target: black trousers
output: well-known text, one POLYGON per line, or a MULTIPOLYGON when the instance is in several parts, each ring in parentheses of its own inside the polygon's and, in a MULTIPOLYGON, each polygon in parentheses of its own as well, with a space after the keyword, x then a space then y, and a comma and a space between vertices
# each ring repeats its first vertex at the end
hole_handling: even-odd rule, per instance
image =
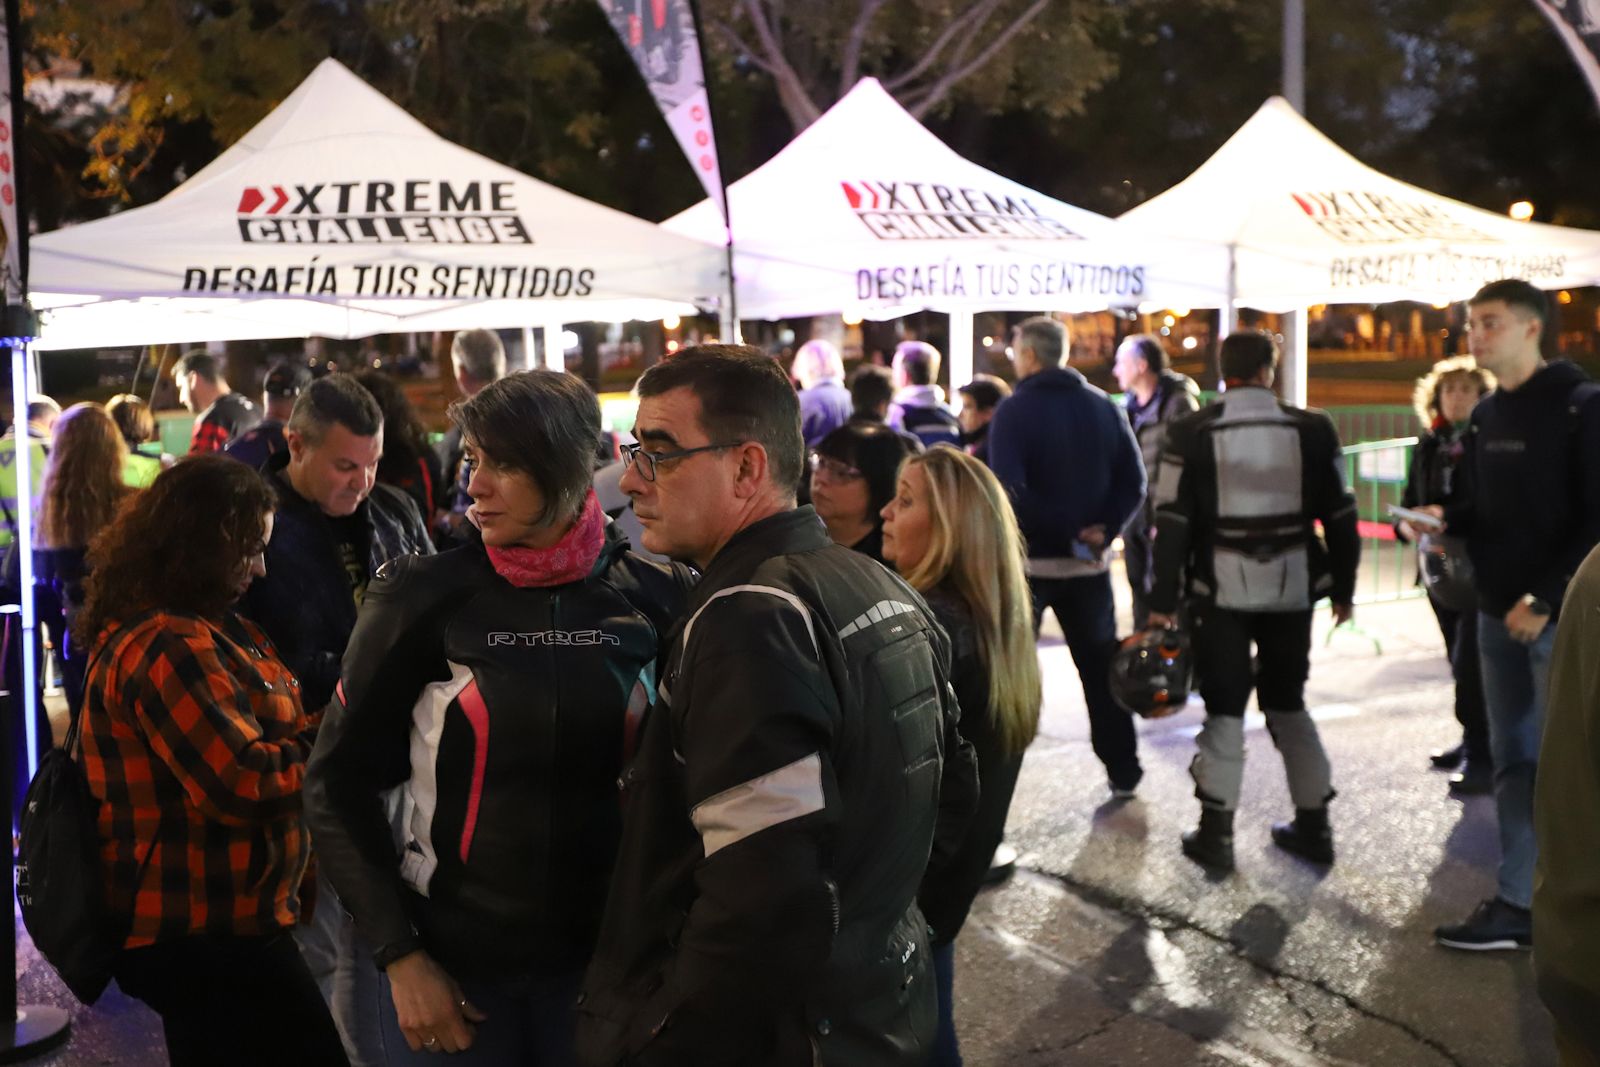
POLYGON ((1463 741, 1468 761, 1488 766, 1492 763, 1488 732, 1487 716, 1478 648, 1477 625, 1477 611, 1460 612, 1441 607, 1431 596, 1429 602, 1438 621, 1445 643, 1454 681, 1454 712, 1463 732, 1463 741))
POLYGON ((1109 572, 1066 579, 1029 578, 1036 633, 1046 608, 1053 611, 1061 627, 1081 681, 1089 717, 1092 749, 1105 767, 1112 787, 1132 788, 1142 776, 1133 717, 1119 708, 1111 694, 1109 678, 1111 662, 1118 646, 1115 628, 1114 604, 1109 572))
POLYGON ((348 1060, 325 1003, 288 930, 273 935, 254 937, 196 935, 124 951, 115 976, 122 991, 146 1003, 161 1016, 171 1065, 181 1067, 348 1067, 348 1060))
POLYGON ((1287 712, 1304 710, 1304 689, 1309 673, 1311 612, 1241 612, 1195 603, 1193 610, 1193 644, 1200 687, 1208 715, 1243 716, 1253 688, 1262 711, 1287 712))

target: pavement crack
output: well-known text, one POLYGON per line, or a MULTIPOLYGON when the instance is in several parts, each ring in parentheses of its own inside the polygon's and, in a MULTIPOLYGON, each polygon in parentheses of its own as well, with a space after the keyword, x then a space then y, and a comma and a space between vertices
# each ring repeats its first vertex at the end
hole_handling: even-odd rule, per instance
POLYGON ((1051 1051, 1064 1052, 1080 1046, 1105 1033, 1123 1020, 1134 1014, 1134 1009, 1129 1007, 1123 1009, 1099 1026, 1067 1042, 1056 1047, 1051 1051))
POLYGON ((1315 1015, 1309 1007, 1303 1003, 1297 995, 1298 982, 1280 975, 1270 975, 1274 987, 1281 990, 1287 1002, 1306 1017, 1306 1025, 1302 1034, 1313 1052, 1321 1052, 1316 1034, 1319 1024, 1315 1015))
MULTIPOLYGON (((1281 981, 1291 981, 1314 989, 1338 1001, 1362 1018, 1394 1028, 1415 1042, 1433 1051, 1454 1067, 1465 1067, 1459 1057, 1437 1039, 1421 1031, 1406 1021, 1384 1014, 1350 994, 1334 987, 1325 979, 1299 974, 1247 952, 1245 946, 1226 934, 1218 933, 1196 922, 1185 914, 1156 906, 1061 873, 1019 865, 1018 872, 1047 880, 1070 892, 1087 903, 1121 915, 1143 926, 1164 931, 1184 930, 1217 944, 1231 955, 1272 978, 1275 985, 1282 989, 1281 981)), ((1307 1036, 1317 1025, 1309 1010, 1290 997, 1290 1002, 1312 1020, 1307 1036)))

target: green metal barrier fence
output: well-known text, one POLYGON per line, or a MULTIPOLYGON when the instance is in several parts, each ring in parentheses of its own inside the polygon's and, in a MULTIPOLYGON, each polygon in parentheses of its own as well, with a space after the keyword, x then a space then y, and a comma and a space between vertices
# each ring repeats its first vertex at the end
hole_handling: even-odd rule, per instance
POLYGON ((1409 436, 1347 444, 1343 451, 1346 481, 1356 498, 1361 533, 1362 553, 1355 600, 1358 604, 1392 601, 1425 595, 1416 582, 1416 548, 1399 542, 1393 535, 1388 505, 1399 504, 1417 437, 1409 436))
POLYGON ((1420 429, 1414 408, 1404 405, 1364 405, 1328 407, 1324 409, 1334 422, 1341 441, 1346 445, 1395 440, 1416 435, 1420 429))

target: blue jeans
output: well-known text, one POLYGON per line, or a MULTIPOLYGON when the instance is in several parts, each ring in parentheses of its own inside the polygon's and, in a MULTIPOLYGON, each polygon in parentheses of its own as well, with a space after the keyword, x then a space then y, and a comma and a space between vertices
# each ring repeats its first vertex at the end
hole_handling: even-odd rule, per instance
POLYGON ((1556 626, 1548 625, 1533 644, 1523 644, 1512 639, 1501 617, 1480 612, 1477 619, 1480 657, 1494 771, 1494 787, 1502 856, 1498 876, 1498 896, 1521 909, 1531 907, 1532 882, 1537 854, 1533 818, 1535 774, 1546 708, 1549 672, 1556 626))
POLYGON ((353 919, 346 913, 321 868, 317 871, 317 904, 311 922, 294 927, 294 939, 304 960, 328 1005, 352 1067, 381 1067, 384 1061, 383 1046, 379 1031, 378 1006, 380 973, 356 934, 353 919))
POLYGON ((928 1067, 962 1067, 963 1062, 953 1022, 953 987, 954 943, 950 942, 933 949, 933 958, 938 998, 938 1023, 932 1055, 928 1062, 928 1067))
POLYGON ((446 1062, 452 1067, 571 1067, 575 1062, 574 1037, 576 1002, 582 976, 581 970, 567 975, 523 977, 485 981, 457 978, 465 997, 488 1018, 476 1024, 473 1043, 467 1050, 443 1057, 431 1051, 411 1052, 400 1029, 387 975, 382 976, 381 1016, 384 1047, 389 1067, 438 1067, 446 1062))

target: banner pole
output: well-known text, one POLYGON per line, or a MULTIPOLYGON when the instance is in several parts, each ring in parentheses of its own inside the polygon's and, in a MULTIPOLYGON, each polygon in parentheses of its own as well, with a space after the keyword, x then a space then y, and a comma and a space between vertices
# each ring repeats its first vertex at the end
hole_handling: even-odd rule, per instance
MULTIPOLYGON (((726 244, 727 307, 723 319, 723 333, 734 343, 743 343, 737 304, 734 234, 731 222, 731 206, 729 201, 720 124, 715 121, 717 112, 712 73, 702 48, 702 72, 707 100, 707 109, 711 119, 711 132, 717 156, 717 174, 721 191, 720 204, 725 226, 726 244)), ((699 0, 688 0, 696 39, 703 45, 705 40, 699 0)))
MULTIPOLYGON (((24 209, 20 140, 22 113, 22 79, 18 0, 5 0, 4 21, 5 38, 0 54, 5 70, 0 85, 4 98, 0 111, 0 220, 5 244, 0 256, 0 279, 4 306, 0 316, 0 344, 11 349, 18 526, 14 543, 21 569, 20 655, 23 666, 23 693, 12 693, 3 710, 9 715, 24 714, 26 759, 9 750, 12 729, 0 730, 0 759, 4 759, 4 801, 7 828, 16 825, 17 813, 10 811, 16 789, 11 776, 25 771, 31 777, 37 768, 38 746, 37 707, 32 544, 32 442, 28 434, 29 378, 37 376, 30 364, 29 344, 38 336, 37 320, 27 303, 27 217, 24 209)), ((0 1014, 0 1064, 34 1057, 65 1042, 70 1032, 70 1015, 54 1005, 18 1005, 16 985, 16 921, 8 918, 0 935, 0 1013, 11 1011, 9 1027, 0 1014)), ((15 849, 6 849, 9 882, 15 886, 17 872, 15 849)))

